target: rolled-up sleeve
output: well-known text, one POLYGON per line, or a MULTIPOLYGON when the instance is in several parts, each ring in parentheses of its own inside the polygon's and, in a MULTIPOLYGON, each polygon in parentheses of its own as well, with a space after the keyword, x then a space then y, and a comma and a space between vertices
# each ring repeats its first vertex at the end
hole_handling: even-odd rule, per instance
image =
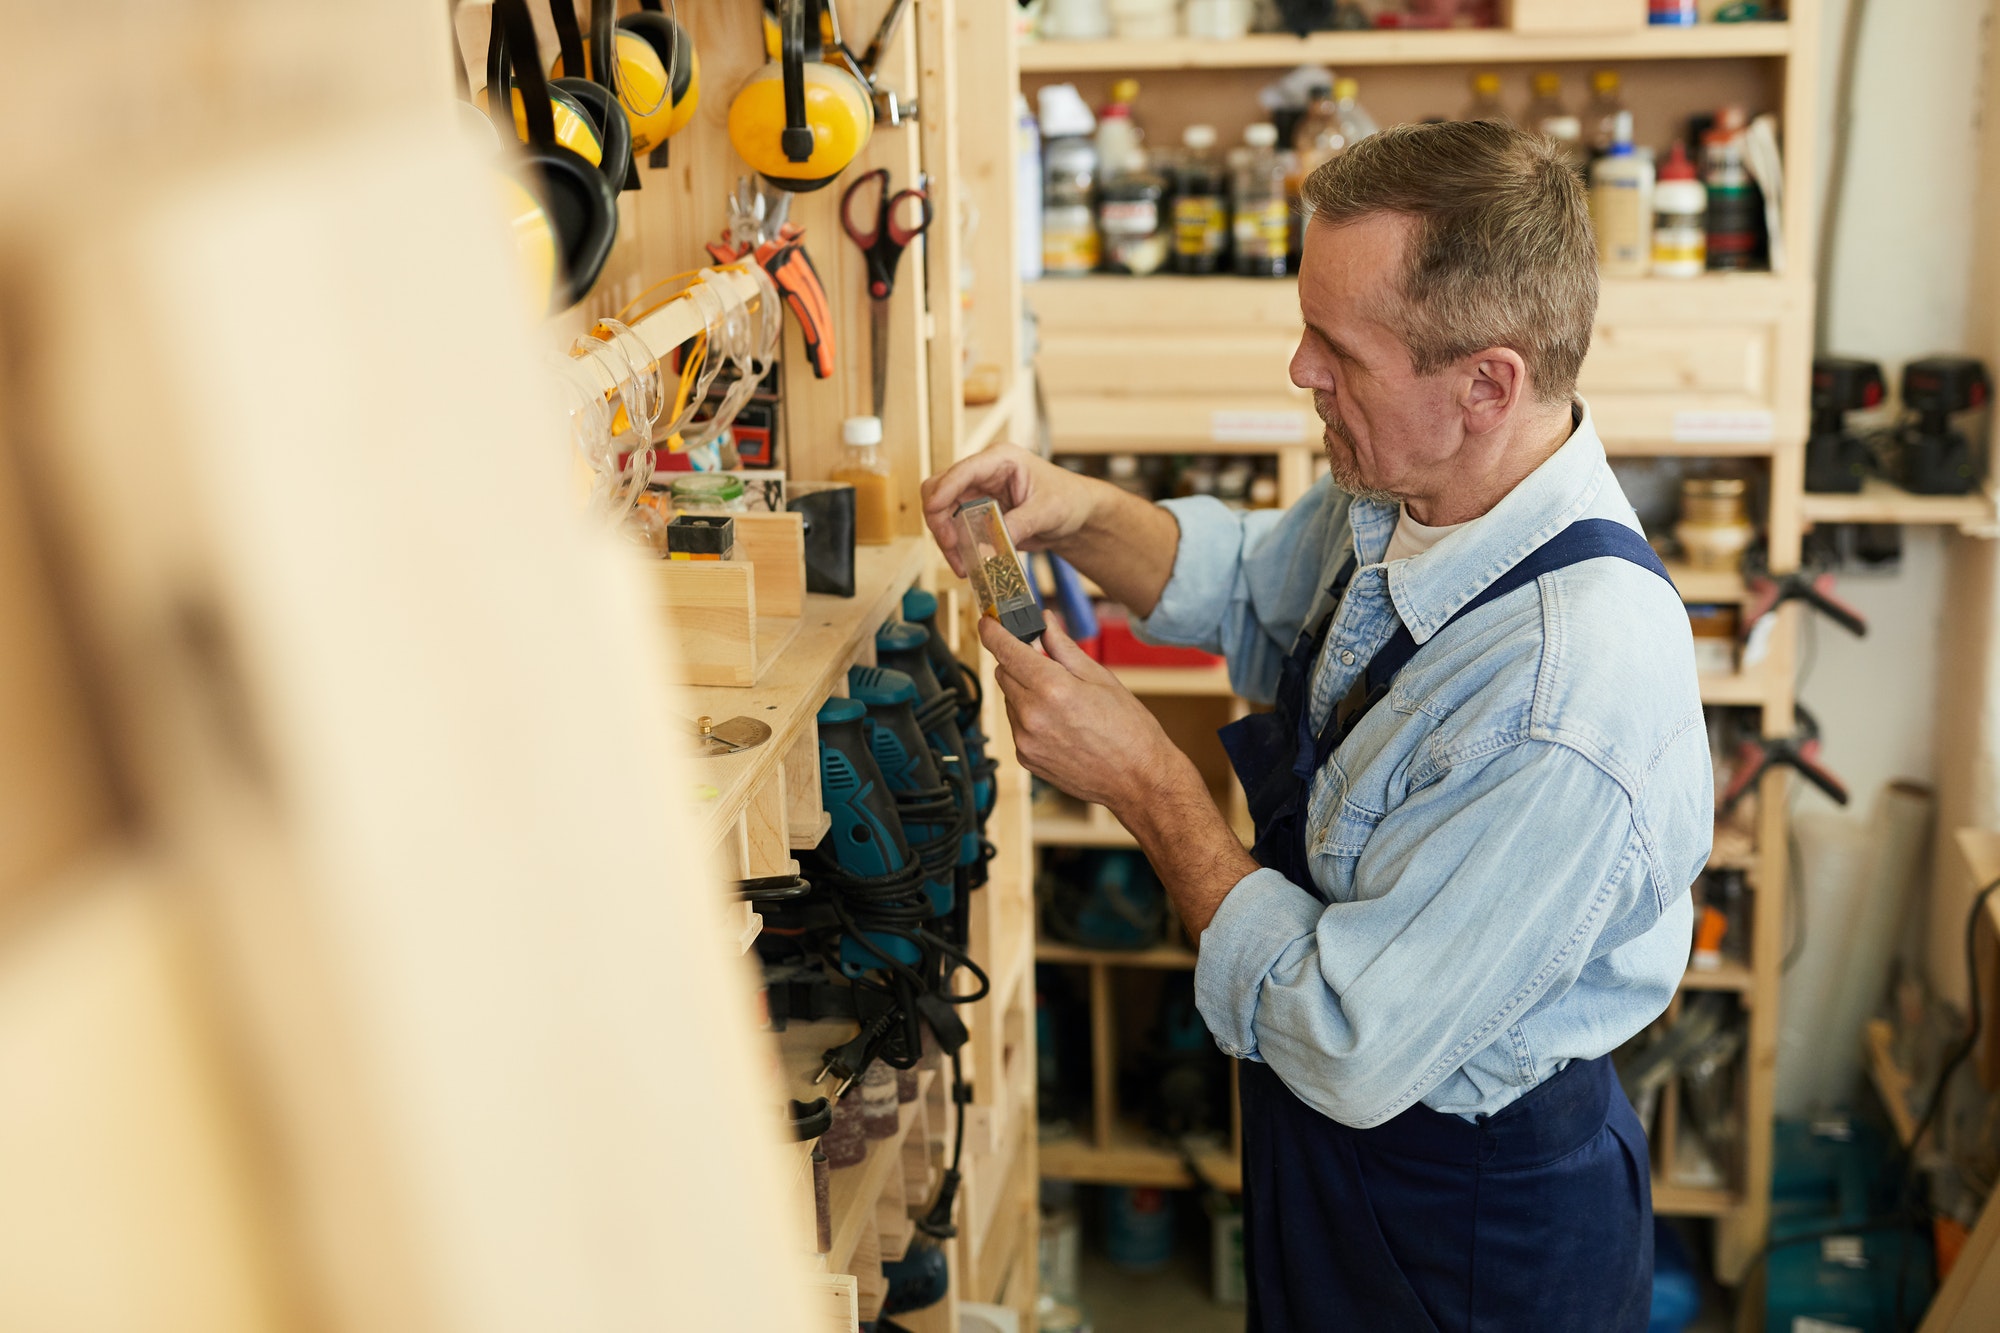
POLYGON ((1219 1044, 1229 1053, 1266 1062, 1301 1099, 1338 1121, 1360 1128, 1382 1123, 1417 1101, 1515 1022, 1552 987, 1575 981, 1607 923, 1639 907, 1647 881, 1628 794, 1594 762, 1564 745, 1524 740, 1486 759, 1454 768, 1382 819, 1353 863, 1352 899, 1329 905, 1271 869, 1251 873, 1232 889, 1202 937, 1196 974, 1197 1004, 1219 1044))
POLYGON ((1348 496, 1323 480, 1290 509, 1236 511, 1209 496, 1164 501, 1181 532, 1171 576, 1152 614, 1132 623, 1147 642, 1202 648, 1226 657, 1234 690, 1250 699, 1269 701, 1275 690, 1279 669, 1326 582, 1353 545, 1347 521, 1348 496))

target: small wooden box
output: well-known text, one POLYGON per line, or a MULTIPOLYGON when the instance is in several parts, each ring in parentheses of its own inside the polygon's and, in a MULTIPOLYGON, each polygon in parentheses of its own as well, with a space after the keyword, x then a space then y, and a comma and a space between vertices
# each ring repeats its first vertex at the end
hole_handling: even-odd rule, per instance
POLYGON ((735 515, 736 559, 725 561, 655 560, 648 568, 678 651, 676 683, 751 687, 797 634, 804 605, 804 541, 802 516, 792 513, 735 515))
POLYGON ((1568 33, 1603 33, 1631 31, 1648 26, 1648 6, 1645 0, 1507 0, 1505 26, 1519 32, 1545 34, 1568 33))

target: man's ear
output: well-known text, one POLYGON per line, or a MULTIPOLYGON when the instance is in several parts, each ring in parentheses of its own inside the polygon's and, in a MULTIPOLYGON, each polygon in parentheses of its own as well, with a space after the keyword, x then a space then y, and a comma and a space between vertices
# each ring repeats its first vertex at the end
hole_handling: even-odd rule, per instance
POLYGON ((1506 423, 1526 398, 1528 389, 1527 369, 1520 354, 1509 348, 1489 348, 1468 358, 1462 409, 1468 434, 1484 434, 1497 429, 1506 423))

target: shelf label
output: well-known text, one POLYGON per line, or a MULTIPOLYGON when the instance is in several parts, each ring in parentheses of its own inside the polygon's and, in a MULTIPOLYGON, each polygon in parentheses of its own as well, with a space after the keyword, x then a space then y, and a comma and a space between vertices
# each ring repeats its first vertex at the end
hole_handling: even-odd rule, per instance
POLYGON ((1674 442, 1690 444, 1769 443, 1774 437, 1774 414, 1767 410, 1701 410, 1676 412, 1673 417, 1672 438, 1674 442))
POLYGON ((1305 442, 1308 438, 1306 413, 1294 410, 1213 410, 1210 414, 1210 438, 1217 444, 1256 444, 1289 445, 1305 442))

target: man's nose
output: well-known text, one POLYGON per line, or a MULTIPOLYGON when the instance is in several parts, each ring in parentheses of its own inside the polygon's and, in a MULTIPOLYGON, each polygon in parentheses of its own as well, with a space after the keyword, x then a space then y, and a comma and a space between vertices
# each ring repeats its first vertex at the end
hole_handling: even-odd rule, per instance
POLYGON ((1312 344, 1309 336, 1301 339, 1290 362, 1289 371, 1291 382, 1302 389, 1333 392, 1333 380, 1322 358, 1312 344))

